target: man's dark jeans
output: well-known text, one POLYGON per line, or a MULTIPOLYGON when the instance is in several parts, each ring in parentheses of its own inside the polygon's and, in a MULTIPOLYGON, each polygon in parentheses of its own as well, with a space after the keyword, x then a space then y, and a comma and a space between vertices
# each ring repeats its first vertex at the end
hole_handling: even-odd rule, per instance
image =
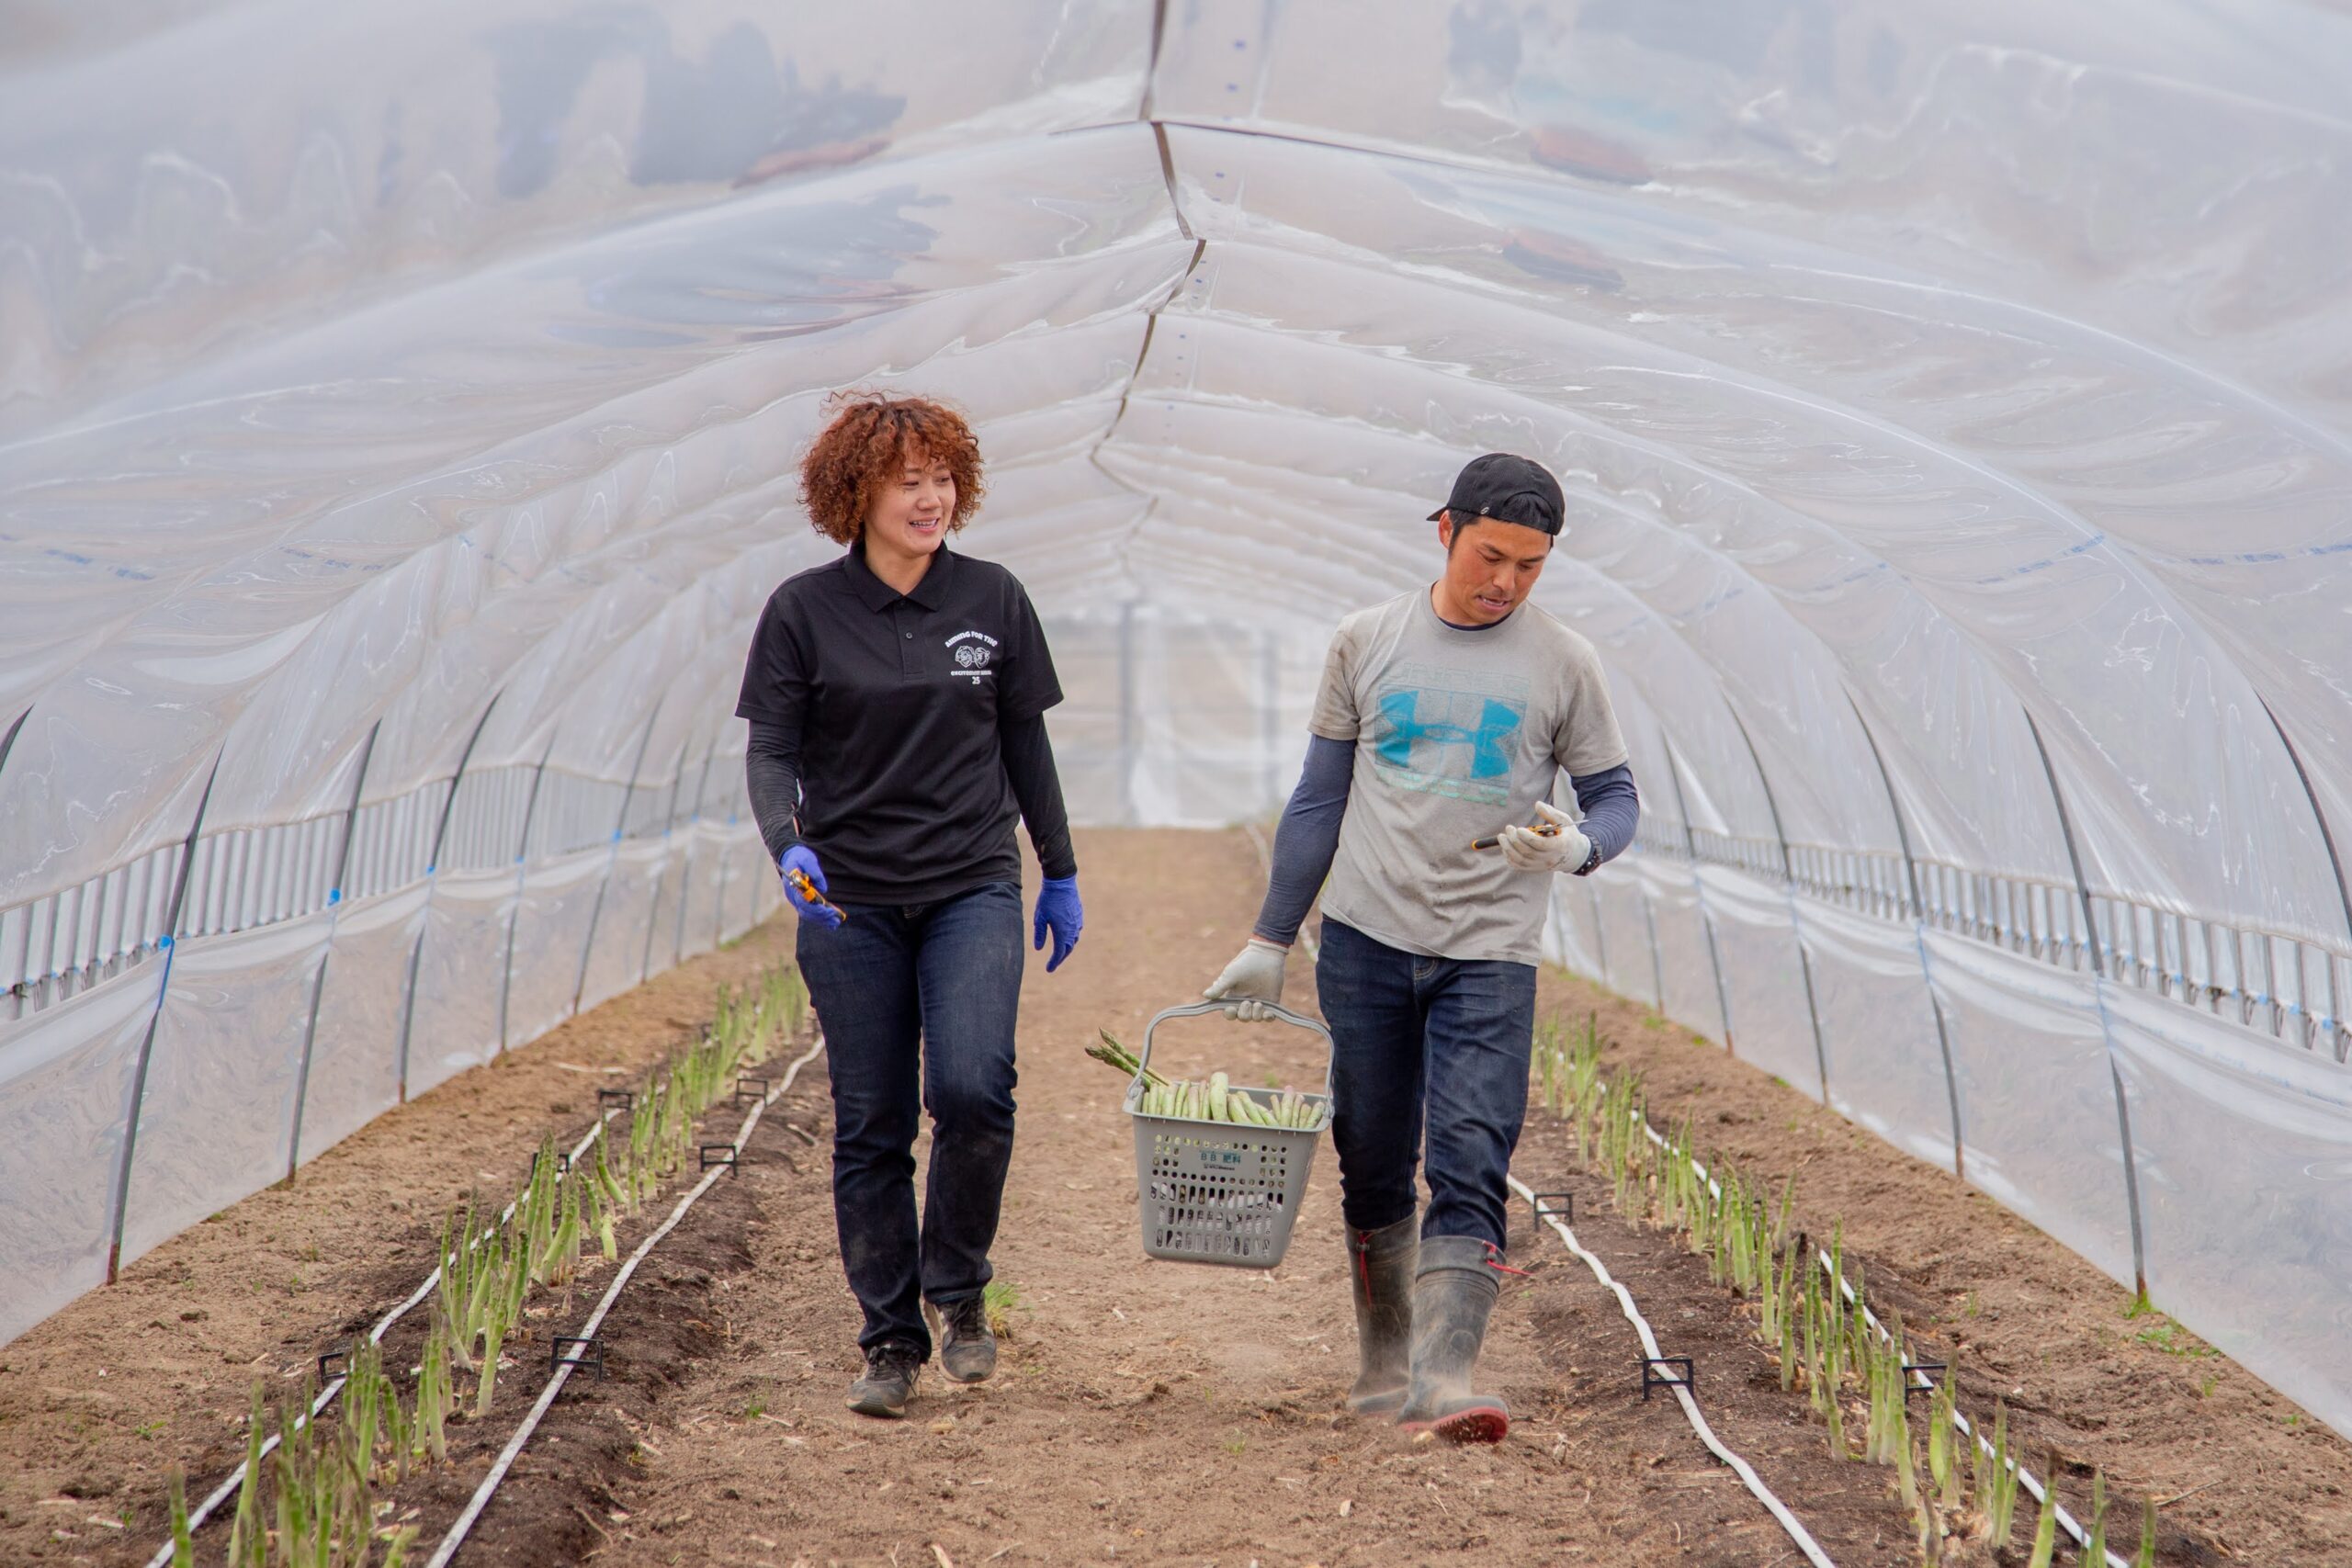
POLYGON ((796 953, 826 1038, 835 1117, 833 1187, 839 1244, 849 1281, 865 1313, 861 1348, 899 1339, 928 1354, 932 1343, 920 1312, 923 1296, 945 1305, 978 1294, 985 1288, 1014 1132, 1015 1025, 1024 953, 1020 887, 995 882, 937 903, 909 907, 843 904, 848 920, 837 931, 801 921, 796 953), (933 1118, 933 1142, 920 1231, 913 1186, 913 1146, 925 1106, 933 1118))
POLYGON ((1422 1235, 1466 1235, 1504 1247, 1510 1164, 1521 1130, 1527 1100, 1536 980, 1534 966, 1512 962, 1432 959, 1392 947, 1326 917, 1317 970, 1317 996, 1335 1043, 1333 1137, 1340 1170, 1343 1218, 1354 1230, 1380 1229, 1413 1213, 1415 1170, 1426 1131, 1429 1203, 1422 1235))

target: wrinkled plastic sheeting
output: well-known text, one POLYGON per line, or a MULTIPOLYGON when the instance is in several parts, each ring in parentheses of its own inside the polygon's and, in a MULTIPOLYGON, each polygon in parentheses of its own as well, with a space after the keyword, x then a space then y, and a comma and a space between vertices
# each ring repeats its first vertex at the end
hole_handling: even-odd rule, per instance
POLYGON ((1930 994, 1926 984, 1916 931, 1808 899, 1802 926, 1824 1032, 1830 1102, 1835 1109, 1897 1147, 1946 1170, 1954 1168, 1951 1105, 1930 994))
POLYGON ((331 914, 179 943, 149 1057, 124 1213, 121 1260, 127 1264, 186 1227, 288 1173, 300 1069, 314 991, 327 951, 331 914))
POLYGON ((421 885, 343 906, 334 925, 314 1030, 301 1117, 298 1159, 305 1164, 397 1103, 400 1096, 399 1048, 406 1006, 410 957, 425 928, 426 886, 421 885))
POLYGON ((519 877, 514 868, 473 872, 443 872, 431 884, 423 943, 418 954, 405 1066, 407 1094, 412 1100, 468 1068, 488 1061, 499 1048, 501 1005, 509 959, 508 936, 520 897, 519 877))
POLYGON ((2134 1277, 2134 1258, 2129 1219, 2131 1201, 2098 979, 1931 930, 1925 939, 1953 1061, 1968 1179, 2120 1280, 2134 1277))
MULTIPOLYGON (((0 901, 69 884, 185 831, 224 739, 222 819, 269 817, 333 799, 332 780, 375 718, 416 690, 460 694, 435 728, 459 731, 498 693, 482 762, 514 762, 566 713, 583 680, 684 592, 714 577, 754 577, 758 586, 700 630, 739 660, 758 601, 784 571, 831 553, 805 529, 777 553, 775 511, 793 502, 788 459, 818 428, 831 389, 920 363, 923 389, 963 400, 985 425, 1008 424, 989 451, 1016 499, 1025 446, 1063 450, 1075 431, 1035 411, 1063 404, 1106 430, 1145 338, 1139 313, 1174 286, 1193 249, 1177 225, 1148 128, 1127 124, 1070 135, 1045 160, 1023 143, 989 142, 759 192, 660 224, 627 229, 322 326, 258 355, 191 369, 143 412, 10 454, 11 479, 41 501, 14 513, 31 554, 0 703, 36 702, 8 761, 9 784, 60 800, 107 799, 105 813, 0 813, 0 901), (405 388, 401 399, 302 410, 311 464, 251 512, 247 446, 295 386, 340 386, 370 363, 405 388), (327 643, 366 657, 309 658, 327 643), (792 354, 754 350, 790 333, 792 354), (167 471, 169 503, 151 499, 167 471)), ((1017 563, 1065 534, 1133 517, 1140 502, 1080 464, 1049 463, 989 547, 1017 563)), ((448 744, 447 734, 395 737, 394 767, 448 744)), ((732 712, 714 684, 698 700, 713 720, 732 712)))
POLYGON ((650 946, 661 929, 661 897, 668 880, 670 849, 666 840, 627 842, 615 848, 610 879, 604 895, 604 906, 591 938, 582 979, 581 1004, 583 1010, 636 986, 651 971, 650 946))
POLYGON ((525 877, 512 940, 512 965, 501 1048, 535 1038, 572 1013, 582 976, 583 963, 611 861, 610 851, 599 848, 534 865, 525 877))
POLYGON ((2352 1432, 2352 1083, 2339 1068, 2280 1049, 2245 1031, 2124 987, 2108 992, 2116 1062, 2125 1086, 2141 1201, 2148 1286, 2154 1300, 2226 1353, 2342 1432, 2352 1432))
POLYGON ((1566 879, 1555 879, 1543 940, 1544 960, 1579 975, 1593 976, 1602 973, 1597 942, 1597 908, 1589 886, 1575 886, 1566 879))
POLYGON ((10 1031, 0 1047, 0 1189, 9 1199, 0 1209, 0 1256, 7 1258, 7 1288, 0 1292, 0 1342, 15 1337, 84 1292, 106 1282, 112 1235, 113 1206, 138 1060, 154 1012, 156 976, 142 974, 136 982, 108 984, 44 1010, 10 1031))
POLYGON ((690 878, 681 911, 681 957, 705 953, 740 935, 780 905, 781 896, 776 869, 767 858, 755 824, 745 820, 732 823, 707 822, 695 825, 692 850, 696 864, 709 869, 690 878))
POLYGON ((1713 921, 1726 1000, 1735 1023, 1729 1043, 1739 1058, 1813 1099, 1825 1100, 1808 991, 1791 899, 1786 893, 1728 867, 1700 866, 1698 875, 1713 921))
POLYGON ((1641 880, 1650 916, 1662 992, 1658 1010, 1685 1026, 1721 1042, 1728 1035, 1720 1007, 1719 975, 1706 914, 1689 866, 1651 857, 1638 857, 1631 865, 1641 880))

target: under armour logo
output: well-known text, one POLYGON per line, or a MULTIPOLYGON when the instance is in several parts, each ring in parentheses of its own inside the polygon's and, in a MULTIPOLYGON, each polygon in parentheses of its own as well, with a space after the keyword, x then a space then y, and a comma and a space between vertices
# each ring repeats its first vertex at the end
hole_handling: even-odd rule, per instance
POLYGON ((1524 713, 1516 706, 1477 694, 1411 689, 1387 692, 1378 699, 1383 729, 1375 750, 1380 761, 1390 767, 1439 775, 1484 779, 1508 774, 1511 764, 1511 747, 1521 727, 1524 713), (1469 764, 1466 773, 1446 764, 1454 748, 1467 749, 1469 764), (1417 766, 1414 756, 1416 747, 1434 750, 1438 756, 1426 755, 1417 766), (1437 710, 1434 717, 1422 718, 1424 705, 1437 710))

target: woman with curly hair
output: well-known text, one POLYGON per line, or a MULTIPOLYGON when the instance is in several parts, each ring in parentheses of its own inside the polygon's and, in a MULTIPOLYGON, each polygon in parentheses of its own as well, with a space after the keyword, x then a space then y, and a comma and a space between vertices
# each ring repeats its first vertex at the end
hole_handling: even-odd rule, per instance
POLYGON ((997 1353, 982 1303, 1014 1131, 1014 1037, 1023 955, 1016 817, 1026 823, 1044 875, 1031 936, 1057 970, 1083 926, 1069 833, 1043 714, 1062 698, 1042 628, 1021 583, 1001 567, 949 549, 983 495, 978 443, 962 416, 932 400, 844 392, 801 464, 802 499, 815 527, 847 551, 782 583, 766 604, 752 643, 737 713, 751 723, 749 781, 754 811, 798 919, 797 959, 825 1027, 835 1116, 833 1186, 839 1244, 849 1282, 863 1309, 865 1371, 850 1387, 850 1407, 867 1416, 899 1417, 934 1348, 948 1378, 969 1382, 989 1376, 997 1353), (912 1147, 927 1104, 933 1134, 925 1201, 918 1223, 912 1147))

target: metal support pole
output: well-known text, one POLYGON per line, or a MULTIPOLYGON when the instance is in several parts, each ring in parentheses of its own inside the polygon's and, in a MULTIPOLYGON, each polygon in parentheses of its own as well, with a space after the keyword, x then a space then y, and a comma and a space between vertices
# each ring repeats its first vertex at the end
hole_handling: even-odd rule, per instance
POLYGON ((1135 786, 1138 740, 1136 708, 1135 636, 1135 604, 1130 601, 1121 605, 1118 637, 1119 706, 1118 722, 1118 742, 1121 818, 1126 825, 1135 826, 1138 820, 1135 786))
POLYGON ((1875 737, 1850 690, 1848 699, 1883 781, 1905 867, 1908 910, 1914 925, 1915 940, 1941 1055, 1951 1111, 1955 1175, 1964 1179, 1964 1149, 1961 1109, 1947 1024, 1933 985, 1925 940, 1922 902, 1916 862, 1901 807, 1875 737))
POLYGON ((1669 777, 1674 785, 1685 844, 1691 870, 1695 900, 1702 925, 1714 979, 1726 1053, 1736 1055, 1731 1012, 1721 963, 1716 931, 1699 872, 1699 863, 1679 755, 1660 727, 1660 742, 1668 756, 1669 777))
MULTIPOLYGON (((690 908, 695 844, 690 840, 682 882, 673 950, 673 962, 683 956, 687 911, 690 908)), ((716 727, 698 777, 693 821, 697 827, 702 821, 710 769, 715 759, 718 739, 716 727)))
POLYGON ((526 814, 516 846, 516 903, 510 914, 502 974, 502 987, 499 1006, 498 1053, 503 1055, 507 1048, 510 1001, 514 963, 520 917, 527 882, 529 837, 548 761, 551 756, 556 736, 551 733, 548 744, 534 772, 526 801, 526 814))
POLYGON ((1750 733, 1736 711, 1726 700, 1725 707, 1748 750, 1775 829, 1791 920, 1815 1052, 1822 1102, 1826 1108, 1829 1104, 1826 1043, 1796 899, 1792 854, 1777 800, 1750 733))
POLYGON ((342 840, 328 898, 329 922, 325 949, 314 977, 296 1084, 286 1180, 292 1181, 299 1164, 300 1139, 318 1021, 327 972, 332 959, 334 933, 339 919, 344 886, 348 872, 357 814, 368 767, 382 721, 379 717, 363 741, 351 797, 345 816, 342 840))
POLYGON ((435 828, 425 870, 426 895, 420 912, 422 921, 409 958, 396 1056, 398 1103, 407 1103, 410 1050, 422 952, 430 929, 429 915, 432 896, 458 795, 471 757, 503 690, 494 694, 477 720, 459 758, 435 828))
POLYGON ((611 840, 606 872, 595 897, 580 962, 572 1010, 575 1016, 581 1009, 595 935, 628 825, 628 816, 663 701, 658 698, 646 722, 646 728, 625 791, 611 840))
POLYGON ((121 1249, 127 1221, 128 1196, 150 1062, 167 991, 198 840, 225 746, 217 755, 184 844, 162 942, 164 952, 154 1004, 139 1052, 130 1092, 123 1145, 112 1196, 107 1283, 113 1284, 119 1277, 121 1249))
MULTIPOLYGON (((2330 861, 2346 924, 2347 941, 2352 942, 2352 881, 2348 881, 2341 850, 2314 791, 2300 753, 2266 698, 2263 705, 2300 781, 2330 861)), ((2352 1025, 2347 1025, 2344 1014, 2346 998, 2335 995, 2337 965, 2332 959, 2328 964, 2329 1020, 2336 1037, 2332 1054, 2341 1062, 2346 1059, 2347 1037, 2352 1037, 2352 1025)), ((2299 992, 2304 989, 2302 975, 2298 971, 2299 992)), ((0 761, 5 761, 5 747, 0 747, 0 761)), ((2307 1013, 2309 998, 2304 998, 2307 1013)))
POLYGON ((2104 995, 2108 978, 2091 898, 2071 819, 2054 772, 2054 764, 2030 708, 2020 709, 2042 764, 2084 914, 2086 949, 2091 961, 2093 992, 2109 1062, 2119 1121, 2137 1297, 2146 1298, 2143 1228, 2136 1179, 2136 1162, 2130 1132, 2127 1099, 2104 995))
POLYGON ((730 809, 725 824, 718 856, 716 885, 714 890, 714 915, 711 951, 718 951, 725 942, 724 899, 731 867, 731 843, 732 830, 739 821, 738 814, 730 809))
POLYGON ((5 736, 0 736, 0 771, 4 771, 7 760, 17 736, 29 716, 32 707, 28 706, 10 725, 5 736))
POLYGON ((1280 645, 1274 634, 1269 631, 1260 634, 1261 660, 1260 698, 1261 705, 1260 744, 1262 777, 1262 800, 1279 809, 1282 799, 1275 758, 1279 743, 1281 679, 1280 645))
POLYGON ((1604 912, 1599 885, 1588 880, 1588 892, 1592 901, 1595 924, 1596 957, 1600 964, 1600 972, 1597 977, 1604 987, 1611 983, 1607 952, 1604 912))
POLYGON ((688 746, 682 744, 674 768, 670 801, 663 818, 663 861, 655 880, 653 902, 647 915, 645 940, 641 955, 639 985, 650 977, 651 951, 658 924, 660 897, 668 879, 669 845, 675 835, 679 798, 682 794, 688 746))
POLYGON ((1657 935, 1653 901, 1645 886, 1640 889, 1653 968, 1655 1008, 1662 1018, 1665 1014, 1662 973, 1662 964, 1657 935))

